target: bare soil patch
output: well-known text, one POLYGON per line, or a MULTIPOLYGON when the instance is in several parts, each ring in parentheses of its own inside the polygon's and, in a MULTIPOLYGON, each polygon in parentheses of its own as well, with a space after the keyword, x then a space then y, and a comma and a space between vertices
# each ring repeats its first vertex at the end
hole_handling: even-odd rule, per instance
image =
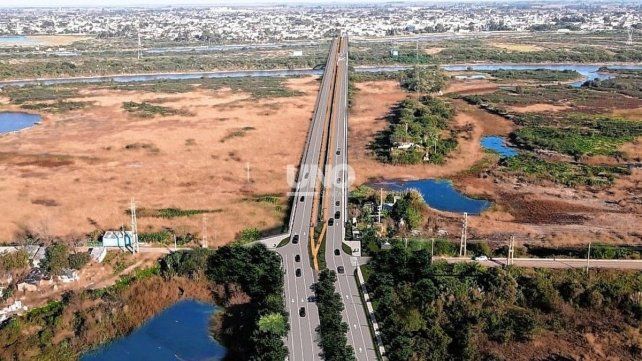
POLYGON ((547 112, 557 112, 566 110, 572 107, 568 105, 559 105, 542 103, 532 104, 533 105, 522 106, 516 107, 518 106, 509 107, 508 109, 513 112, 520 113, 547 112))

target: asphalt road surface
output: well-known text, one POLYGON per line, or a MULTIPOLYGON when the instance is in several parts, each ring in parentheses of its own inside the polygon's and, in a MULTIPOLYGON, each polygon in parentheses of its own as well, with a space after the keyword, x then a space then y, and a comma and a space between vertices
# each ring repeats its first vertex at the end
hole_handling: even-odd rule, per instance
POLYGON ((324 126, 327 126, 334 87, 334 82, 338 52, 338 40, 335 39, 332 44, 315 106, 315 111, 313 117, 299 171, 292 213, 291 230, 291 242, 277 250, 282 257, 285 276, 284 288, 286 307, 289 313, 290 330, 287 337, 286 345, 288 349, 290 361, 309 360, 321 360, 317 334, 316 330, 319 324, 318 308, 316 304, 310 297, 314 296, 313 285, 316 281, 309 254, 311 216, 322 142, 324 126))
POLYGON ((327 168, 333 170, 333 175, 330 190, 330 214, 325 215, 326 221, 330 218, 334 218, 334 225, 328 227, 326 239, 325 256, 327 267, 337 273, 336 292, 341 296, 344 307, 342 314, 343 321, 348 325, 347 339, 349 344, 353 347, 357 360, 368 360, 375 361, 377 358, 364 306, 361 299, 355 274, 356 268, 356 258, 345 253, 342 248, 342 243, 345 238, 345 224, 347 220, 347 198, 348 174, 344 165, 348 165, 347 152, 347 112, 348 62, 348 41, 345 36, 342 40, 341 52, 338 61, 337 84, 335 90, 335 98, 332 113, 334 129, 332 129, 335 149, 330 149, 329 152, 334 152, 332 162, 327 168), (339 267, 344 268, 342 273, 337 272, 339 267))

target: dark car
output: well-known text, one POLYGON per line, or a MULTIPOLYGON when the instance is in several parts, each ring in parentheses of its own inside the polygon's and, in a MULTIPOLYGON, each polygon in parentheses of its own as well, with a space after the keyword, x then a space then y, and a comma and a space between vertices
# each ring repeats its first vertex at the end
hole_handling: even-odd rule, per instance
POLYGON ((292 239, 292 243, 294 244, 298 244, 299 239, 299 235, 294 235, 292 239))
POLYGON ((301 269, 296 269, 295 273, 296 275, 296 277, 301 277, 301 269))
POLYGON ((306 316, 306 312, 304 307, 302 307, 299 309, 299 313, 300 317, 304 317, 306 316))
POLYGON ((339 266, 337 269, 337 272, 340 274, 344 274, 345 271, 343 266, 339 266))
POLYGON ((295 262, 300 262, 301 258, 300 259, 300 255, 296 254, 298 255, 295 255, 295 262))
POLYGON ((334 219, 332 218, 331 217, 328 221, 328 226, 333 226, 334 223, 334 219))
POLYGON ((340 150, 339 148, 336 152, 336 155, 340 155, 340 150))
POLYGON ((303 196, 300 197, 300 202, 303 202, 305 197, 303 196))
POLYGON ((340 201, 336 201, 335 204, 336 206, 340 206, 340 201))
POLYGON ((336 211, 334 215, 334 217, 335 219, 339 219, 340 217, 340 211, 336 211))
POLYGON ((335 255, 338 256, 340 255, 340 250, 339 249, 335 249, 334 252, 335 255))
POLYGON ((308 296, 308 302, 316 302, 316 297, 312 295, 310 296, 308 296))

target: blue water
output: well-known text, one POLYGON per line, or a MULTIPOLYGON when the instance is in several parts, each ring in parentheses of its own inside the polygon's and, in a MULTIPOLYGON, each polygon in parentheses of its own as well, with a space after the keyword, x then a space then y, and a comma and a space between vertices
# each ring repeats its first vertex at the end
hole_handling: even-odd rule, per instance
POLYGON ((226 352, 224 348, 210 337, 208 328, 210 317, 215 310, 213 306, 195 301, 188 300, 179 302, 159 314, 128 336, 116 340, 95 351, 81 356, 81 361, 148 361, 182 360, 186 361, 209 360, 213 361, 222 360, 226 352))
POLYGON ((491 202, 487 200, 481 200, 470 198, 459 192, 449 180, 439 179, 427 179, 423 180, 395 182, 387 182, 375 183, 372 187, 383 187, 390 190, 397 191, 408 190, 413 189, 419 191, 425 201, 430 207, 438 210, 459 213, 479 214, 490 206, 491 202))
POLYGON ((24 36, 0 36, 0 46, 19 44, 26 45, 32 45, 36 43, 31 39, 24 36))
MULTIPOLYGON (((599 73, 598 70, 602 65, 567 64, 488 64, 464 64, 462 65, 449 65, 443 66, 443 69, 447 71, 463 71, 470 69, 474 71, 489 70, 497 70, 501 69, 508 70, 528 70, 543 69, 563 71, 564 70, 574 70, 581 74, 585 79, 572 83, 571 86, 575 87, 580 87, 586 80, 601 79, 599 80, 614 78, 612 74, 599 73)), ((613 65, 608 65, 609 68, 614 69, 634 69, 641 70, 642 66, 636 65, 627 66, 613 65)))
POLYGON ((504 137, 496 136, 486 136, 481 138, 481 144, 483 148, 494 151, 500 154, 500 156, 508 158, 518 155, 518 152, 514 149, 506 145, 506 141, 505 141, 504 137))
POLYGON ((33 126, 37 122, 41 121, 41 116, 34 114, 25 113, 19 112, 0 112, 0 134, 16 131, 33 126))

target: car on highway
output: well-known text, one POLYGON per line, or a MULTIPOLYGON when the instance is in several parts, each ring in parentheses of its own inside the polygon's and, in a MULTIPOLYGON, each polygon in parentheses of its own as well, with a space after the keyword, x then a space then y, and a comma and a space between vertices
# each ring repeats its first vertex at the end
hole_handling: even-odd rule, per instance
POLYGON ((340 206, 340 201, 336 201, 335 204, 335 206, 340 206))
POLYGON ((340 211, 336 211, 334 215, 334 217, 335 219, 339 219, 340 217, 340 211))
POLYGON ((337 178, 337 183, 340 184, 341 182, 341 178, 339 178, 341 177, 337 178))
POLYGON ((485 255, 479 255, 481 256, 477 256, 473 259, 476 261, 488 261, 488 257, 485 255))
POLYGON ((295 255, 295 262, 300 262, 301 258, 300 255, 296 254, 298 255, 295 255))
POLYGON ((339 266, 337 269, 337 271, 339 274, 343 274, 345 271, 344 267, 343 266, 339 266))
POLYGON ((339 249, 335 249, 334 252, 335 255, 338 256, 340 255, 340 250, 339 249))
POLYGON ((303 196, 300 197, 300 202, 303 202, 305 197, 303 196))
POLYGON ((334 224, 334 219, 332 218, 331 217, 328 221, 328 226, 333 226, 334 224))
POLYGON ((308 297, 308 302, 316 302, 316 296, 312 295, 308 297))
POLYGON ((294 235, 292 239, 292 243, 294 244, 298 244, 299 240, 299 235, 294 235))
POLYGON ((301 277, 301 269, 296 269, 295 273, 296 275, 296 277, 301 277))
POLYGON ((336 155, 340 155, 340 149, 337 149, 336 154, 336 155))
POLYGON ((306 315, 306 311, 304 307, 302 307, 299 309, 299 313, 300 317, 305 317, 306 315))

